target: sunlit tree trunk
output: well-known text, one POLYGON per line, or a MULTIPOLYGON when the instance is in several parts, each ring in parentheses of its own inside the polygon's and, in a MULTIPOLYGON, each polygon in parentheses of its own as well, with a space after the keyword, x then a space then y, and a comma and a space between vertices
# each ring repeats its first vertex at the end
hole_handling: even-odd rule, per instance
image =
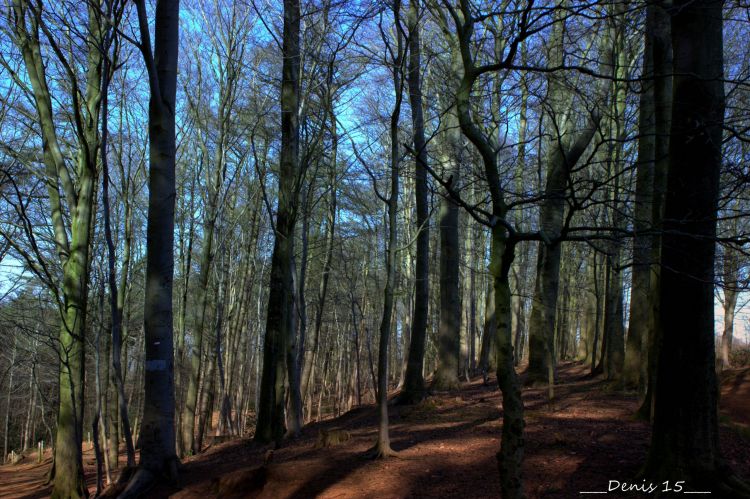
POLYGON ((86 79, 84 84, 71 72, 67 83, 72 89, 72 114, 79 117, 74 123, 78 149, 75 158, 75 180, 63 156, 54 121, 55 113, 39 36, 44 35, 56 57, 66 64, 77 64, 65 59, 66 55, 44 19, 42 4, 31 5, 24 0, 13 0, 14 42, 20 50, 33 94, 43 145, 43 156, 54 241, 62 270, 62 281, 59 286, 54 285, 61 319, 58 348, 60 359, 58 412, 54 464, 51 474, 54 478, 52 498, 76 498, 89 496, 83 477, 82 447, 84 403, 86 314, 88 293, 90 240, 92 229, 99 147, 99 114, 101 109, 102 53, 98 48, 103 34, 98 7, 93 4, 88 6, 87 46, 85 69, 86 79), (69 217, 63 216, 64 205, 70 211, 69 217), (81 113, 90 119, 80 120, 81 113))

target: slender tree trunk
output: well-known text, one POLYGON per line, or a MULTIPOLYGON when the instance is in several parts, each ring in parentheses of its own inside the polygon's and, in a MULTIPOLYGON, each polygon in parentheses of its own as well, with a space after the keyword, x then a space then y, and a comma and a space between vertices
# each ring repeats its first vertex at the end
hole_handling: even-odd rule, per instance
POLYGON ((413 403, 421 400, 424 395, 424 386, 423 371, 429 300, 429 208, 426 164, 428 160, 425 138, 422 100, 420 30, 419 23, 420 9, 419 0, 411 0, 408 15, 408 50, 409 54, 407 79, 409 92, 413 134, 412 138, 416 162, 415 169, 416 226, 417 238, 413 320, 410 330, 410 338, 407 367, 405 373, 404 384, 399 400, 403 403, 413 403))
POLYGON ((739 293, 737 284, 737 278, 739 270, 738 257, 731 248, 725 246, 724 251, 723 271, 724 293, 723 307, 724 311, 724 326, 721 339, 721 347, 719 369, 723 370, 731 367, 730 355, 732 347, 736 309, 739 293))
MULTIPOLYGON (((130 427, 122 370, 122 325, 131 249, 132 231, 130 217, 130 201, 125 199, 125 209, 124 214, 125 232, 124 251, 122 257, 121 282, 118 290, 115 267, 116 251, 112 233, 109 194, 109 164, 107 152, 108 138, 108 91, 111 78, 109 57, 104 57, 102 92, 101 160, 102 168, 102 201, 105 237, 107 245, 108 271, 108 282, 110 294, 111 332, 111 360, 112 366, 111 379, 115 392, 111 394, 114 410, 110 412, 114 417, 111 424, 110 437, 111 441, 110 446, 111 453, 110 462, 114 456, 114 467, 117 468, 119 452, 118 425, 114 418, 119 417, 127 451, 127 466, 135 466, 135 452, 130 427)), ((128 197, 127 188, 123 196, 128 197)), ((113 36, 110 31, 108 37, 113 36)))
POLYGON ((594 306, 593 336, 590 375, 597 374, 597 368, 602 366, 600 361, 597 365, 597 352, 604 349, 599 346, 601 338, 601 310, 602 294, 600 276, 600 267, 597 263, 598 258, 596 253, 593 254, 592 278, 594 299, 593 307, 594 306))
MULTIPOLYGON (((616 78, 612 83, 612 98, 609 122, 609 141, 608 170, 614 178, 611 203, 611 223, 615 229, 621 229, 624 225, 621 207, 623 197, 621 177, 623 170, 622 160, 624 156, 626 87, 624 81, 627 75, 627 60, 625 34, 625 23, 623 18, 624 4, 615 4, 610 22, 614 49, 614 60, 613 74, 616 78)), ((608 341, 606 372, 608 380, 621 384, 624 367, 625 349, 623 306, 623 281, 621 265, 622 249, 622 240, 616 233, 610 243, 609 261, 610 277, 606 299, 605 331, 608 341)))
POLYGON ((5 418, 4 425, 4 440, 3 463, 5 463, 8 455, 9 441, 10 416, 11 400, 17 350, 17 339, 14 335, 13 346, 9 368, 8 385, 6 396, 5 418))
POLYGON ((731 362, 730 355, 732 346, 736 308, 738 294, 737 290, 725 288, 724 293, 724 327, 721 339, 721 347, 720 368, 723 370, 731 367, 731 362))
POLYGON ((496 327, 494 288, 494 281, 489 278, 487 286, 485 311, 482 340, 480 352, 480 362, 479 367, 482 373, 486 384, 488 374, 492 369, 491 361, 493 346, 496 342, 495 335, 496 327))
POLYGON ((386 203, 387 207, 388 237, 386 243, 385 278, 383 310, 379 331, 378 369, 377 388, 378 434, 376 443, 368 453, 373 458, 384 458, 395 454, 390 445, 388 406, 388 387, 389 383, 388 362, 389 343, 392 329, 392 320, 394 304, 394 293, 396 285, 396 271, 398 235, 398 218, 399 176, 400 150, 398 135, 403 89, 402 73, 401 69, 404 53, 403 40, 400 29, 400 14, 401 4, 400 0, 395 0, 393 7, 394 24, 399 27, 396 31, 396 47, 393 53, 392 68, 395 103, 390 118, 390 192, 386 203))
POLYGON ((301 396, 304 401, 311 391, 311 374, 319 346, 321 328, 328 289, 329 278, 332 266, 337 207, 336 187, 335 182, 337 154, 336 119, 332 114, 330 124, 333 137, 332 153, 333 157, 329 179, 331 190, 326 221, 325 240, 325 252, 323 270, 318 290, 313 333, 310 344, 303 345, 304 358, 301 380, 301 396))

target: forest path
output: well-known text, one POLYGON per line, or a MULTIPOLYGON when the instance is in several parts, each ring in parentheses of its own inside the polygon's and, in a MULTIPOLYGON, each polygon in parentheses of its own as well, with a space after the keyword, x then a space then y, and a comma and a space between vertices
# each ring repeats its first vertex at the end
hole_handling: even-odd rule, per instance
MULTIPOLYGON (((255 446, 246 438, 218 445, 185 461, 179 490, 165 486, 154 488, 148 496, 188 499, 217 497, 220 486, 224 497, 306 498, 499 497, 499 482, 495 454, 500 446, 501 422, 500 395, 494 383, 484 387, 480 379, 464 384, 458 393, 434 394, 416 407, 390 407, 392 445, 401 457, 375 462, 362 457, 376 437, 376 414, 374 406, 359 407, 337 418, 306 426, 300 438, 275 451, 271 465, 262 466, 267 448, 255 446), (352 439, 332 448, 314 448, 320 430, 330 431, 335 429, 346 430, 352 439)), ((527 423, 524 479, 528 498, 580 498, 580 491, 606 491, 609 480, 630 481, 636 474, 649 446, 650 425, 632 418, 638 404, 636 396, 610 390, 604 381, 587 377, 587 367, 573 363, 560 365, 555 404, 548 405, 545 388, 524 390, 527 423)), ((750 369, 734 371, 722 378, 722 447, 731 467, 750 478, 750 434, 743 430, 750 413, 750 369)), ((0 497, 45 498, 50 488, 41 486, 49 462, 39 465, 33 463, 0 467, 0 497)), ((89 451, 84 458, 89 472, 94 472, 89 451)), ((621 497, 640 497, 635 492, 621 497)))

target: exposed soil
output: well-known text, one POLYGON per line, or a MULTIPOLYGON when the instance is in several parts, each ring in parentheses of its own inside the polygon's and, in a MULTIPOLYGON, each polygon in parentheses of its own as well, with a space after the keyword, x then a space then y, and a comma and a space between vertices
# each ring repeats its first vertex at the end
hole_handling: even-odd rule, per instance
MULTIPOLYGON (((372 406, 357 408, 338 418, 306 426, 301 437, 275 452, 269 465, 263 466, 269 448, 256 446, 247 438, 214 446, 198 456, 185 460, 179 488, 162 485, 151 490, 147 496, 191 499, 221 497, 304 498, 376 498, 435 497, 440 498, 499 497, 498 469, 495 456, 500 444, 500 395, 494 383, 484 387, 480 378, 464 385, 459 392, 433 395, 416 407, 391 407, 391 440, 400 457, 374 461, 362 457, 376 437, 376 413, 372 406), (338 429, 347 431, 352 438, 334 447, 315 448, 320 429, 328 431, 338 429)), ((585 366, 567 363, 559 368, 559 385, 555 386, 556 403, 548 405, 545 388, 524 390, 527 424, 524 481, 528 498, 581 498, 580 491, 606 491, 609 480, 633 481, 646 454, 651 426, 632 417, 638 405, 636 396, 610 390, 602 380, 587 378, 585 366)), ((750 479, 750 369, 732 371, 722 376, 721 444, 726 460, 739 475, 750 479)), ((0 498, 40 498, 48 496, 49 488, 42 485, 50 460, 37 465, 35 456, 16 466, 0 466, 0 498)), ((89 482, 93 491, 93 453, 87 449, 84 456, 89 482)), ((619 497, 641 497, 637 492, 619 497)))

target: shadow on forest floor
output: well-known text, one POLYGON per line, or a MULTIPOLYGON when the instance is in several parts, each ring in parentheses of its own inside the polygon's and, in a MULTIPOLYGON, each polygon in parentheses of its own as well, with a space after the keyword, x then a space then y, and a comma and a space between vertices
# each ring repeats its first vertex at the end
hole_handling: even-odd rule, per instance
MULTIPOLYGON (((339 417, 306 426, 300 437, 274 452, 273 462, 259 472, 267 448, 255 446, 247 439, 240 439, 215 446, 185 461, 179 489, 162 486, 152 490, 148 497, 201 498, 217 497, 217 479, 233 485, 224 497, 301 498, 322 497, 328 498, 467 497, 500 497, 496 453, 499 449, 501 428, 501 400, 494 381, 485 387, 480 378, 464 384, 459 392, 435 394, 416 406, 390 406, 391 442, 400 457, 374 461, 362 457, 375 440, 377 416, 374 406, 361 406, 339 417), (345 429, 352 439, 332 448, 314 448, 320 430, 345 429)), ((632 417, 639 404, 634 395, 610 390, 602 379, 587 377, 587 367, 572 362, 560 365, 554 404, 548 404, 546 388, 523 390, 526 410, 526 456, 523 475, 528 498, 578 498, 580 491, 605 491, 609 480, 629 481, 634 478, 645 457, 650 437, 650 425, 632 417)), ((733 371, 722 376, 722 418, 721 443, 727 462, 740 474, 750 478, 750 435, 744 431, 750 416, 750 369, 733 371)), ((0 496, 34 499, 48 496, 49 488, 40 484, 48 465, 24 465, 0 467, 0 496)), ((87 456, 87 471, 94 471, 87 456)), ((636 493, 621 497, 639 497, 636 493)))

